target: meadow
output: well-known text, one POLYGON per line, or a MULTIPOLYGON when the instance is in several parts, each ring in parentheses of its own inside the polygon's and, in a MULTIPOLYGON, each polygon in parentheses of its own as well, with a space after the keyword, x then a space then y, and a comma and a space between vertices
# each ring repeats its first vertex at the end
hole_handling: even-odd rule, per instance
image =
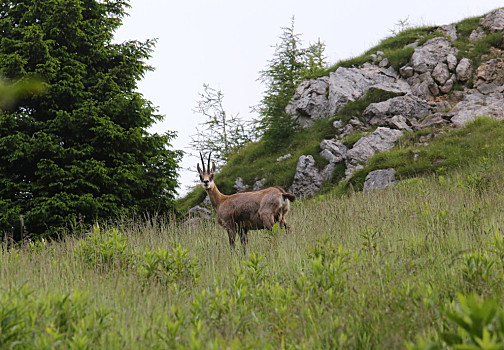
POLYGON ((481 158, 443 175, 437 174, 406 180, 393 188, 367 193, 351 191, 344 196, 327 193, 306 201, 295 202, 288 217, 292 230, 251 231, 247 253, 230 250, 226 234, 212 219, 181 222, 164 217, 124 218, 89 229, 82 228, 58 241, 40 241, 12 247, 3 242, 0 252, 0 348, 20 349, 45 348, 81 349, 92 348, 121 349, 280 349, 344 348, 349 349, 442 349, 465 343, 464 349, 502 349, 504 338, 503 284, 504 280, 504 191, 503 184, 504 164, 499 154, 481 158))

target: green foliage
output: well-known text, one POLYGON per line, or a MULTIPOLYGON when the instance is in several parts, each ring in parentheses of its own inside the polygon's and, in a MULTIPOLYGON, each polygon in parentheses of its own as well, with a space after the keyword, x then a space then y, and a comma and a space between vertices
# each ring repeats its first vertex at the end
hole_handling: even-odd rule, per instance
POLYGON ((200 94, 200 99, 197 103, 196 112, 204 116, 207 120, 200 124, 203 129, 197 129, 196 135, 192 136, 192 140, 190 146, 194 149, 204 154, 211 152, 218 167, 226 163, 230 155, 253 140, 253 130, 247 126, 245 122, 239 119, 238 115, 228 115, 225 111, 223 105, 223 100, 224 96, 220 90, 216 90, 204 83, 204 92, 200 94))
MULTIPOLYGON (((502 40, 503 36, 501 32, 490 33, 489 31, 485 31, 485 35, 480 39, 474 42, 469 40, 469 37, 473 30, 478 29, 481 17, 481 16, 466 19, 457 23, 457 39, 454 44, 454 45, 459 51, 458 55, 459 59, 465 57, 471 59, 473 64, 473 68, 478 67, 482 61, 482 56, 491 53, 491 47, 500 48, 502 45, 502 40)), ((471 84, 471 80, 467 83, 471 84)))
POLYGON ((408 63, 410 60, 414 52, 414 47, 405 47, 398 49, 392 50, 388 50, 384 51, 384 55, 389 61, 390 66, 397 70, 408 63))
POLYGON ((371 61, 370 55, 380 51, 384 52, 384 57, 388 58, 394 67, 398 66, 402 63, 405 64, 412 54, 412 49, 405 46, 413 43, 418 40, 422 40, 427 37, 429 37, 436 27, 419 27, 417 28, 410 28, 402 30, 396 35, 384 39, 377 45, 368 50, 360 56, 353 58, 341 61, 332 66, 327 69, 327 73, 335 71, 340 67, 350 68, 354 66, 358 66, 371 61))
POLYGON ((151 68, 143 61, 149 57, 155 42, 151 39, 144 42, 130 41, 120 44, 112 44, 113 33, 120 25, 127 3, 121 0, 107 1, 62 0, 29 2, 22 0, 15 0, 0 4, 0 30, 3 36, 0 45, 0 78, 13 81, 28 82, 39 78, 43 83, 46 92, 42 95, 26 95, 19 99, 0 115, 0 234, 9 233, 18 239, 21 230, 31 234, 55 234, 60 227, 78 222, 90 223, 99 218, 108 218, 123 212, 170 211, 175 192, 178 152, 170 150, 170 141, 175 135, 171 132, 161 135, 148 133, 147 128, 162 118, 151 104, 135 91, 137 81, 151 68), (24 218, 23 229, 18 228, 21 214, 24 218))
POLYGON ((166 285, 177 283, 181 283, 190 286, 198 282, 200 268, 196 257, 191 257, 188 250, 183 248, 179 244, 176 248, 172 248, 171 252, 161 248, 156 251, 151 251, 147 249, 139 256, 137 264, 139 273, 145 280, 166 285))
POLYGON ((7 109, 13 105, 17 101, 21 98, 32 95, 36 95, 42 93, 44 90, 44 85, 40 81, 32 79, 24 80, 19 80, 13 83, 9 83, 0 78, 0 114, 2 114, 2 110, 7 109))
POLYGON ((419 148, 415 145, 421 133, 405 135, 398 143, 397 147, 389 152, 379 153, 370 158, 364 168, 355 172, 350 180, 354 188, 358 190, 362 189, 365 177, 372 170, 380 169, 395 168, 397 178, 404 179, 437 172, 441 173, 447 170, 456 168, 468 163, 474 165, 472 172, 467 174, 466 178, 459 181, 458 186, 470 188, 478 194, 489 189, 489 175, 490 166, 498 156, 504 142, 504 125, 500 122, 487 117, 480 117, 469 123, 463 128, 438 136, 432 140, 428 146, 419 148))
POLYGON ((265 70, 261 71, 259 79, 266 87, 263 97, 256 109, 260 116, 257 129, 263 134, 262 138, 270 148, 277 149, 289 139, 296 126, 295 121, 284 110, 292 97, 297 86, 305 79, 321 76, 325 67, 324 44, 319 41, 306 48, 300 48, 300 35, 294 32, 294 18, 292 18, 290 26, 282 28, 283 32, 280 38, 280 43, 275 46, 274 58, 270 60, 265 70))
POLYGON ((75 349, 96 348, 107 333, 112 323, 111 310, 103 307, 97 307, 92 304, 88 293, 82 293, 78 291, 63 295, 56 293, 49 293, 40 297, 36 297, 31 289, 25 285, 19 290, 10 289, 0 292, 0 347, 7 349, 26 349, 70 348, 75 349))
MULTIPOLYGON (((70 341, 87 341, 87 347, 113 349, 164 348, 296 348, 393 349, 406 347, 426 348, 430 343, 446 349, 472 345, 484 338, 487 328, 489 345, 501 342, 498 318, 502 313, 504 271, 502 229, 504 200, 502 150, 498 139, 481 152, 491 158, 488 173, 488 190, 479 192, 456 184, 481 167, 479 155, 475 162, 419 178, 410 179, 388 189, 366 193, 350 192, 346 195, 327 193, 317 198, 293 203, 288 218, 291 229, 287 235, 280 231, 266 238, 259 232, 250 232, 248 257, 230 251, 225 231, 212 220, 184 222, 145 220, 127 220, 100 226, 102 237, 85 238, 86 245, 94 248, 84 255, 77 253, 83 243, 80 238, 69 236, 57 241, 8 247, 5 243, 0 244, 0 300, 21 289, 25 281, 30 281, 32 293, 27 300, 15 301, 12 297, 0 307, 6 338, 26 344, 26 348, 43 348, 46 340, 61 341, 65 348, 70 341), (59 305, 48 295, 71 296, 76 290, 87 297, 85 313, 80 302, 59 305), (455 300, 458 293, 482 295, 478 304, 462 312, 455 300), (51 310, 69 309, 68 314, 59 311, 35 313, 33 317, 22 316, 35 303, 45 311, 50 299, 51 310), (99 262, 107 255, 113 262, 101 268, 84 261, 94 254, 99 262), (102 332, 95 330, 100 310, 108 311, 102 332), (87 337, 72 336, 71 329, 77 329, 87 337), (460 324, 450 318, 451 312, 465 322, 460 324), (72 322, 78 317, 88 326, 72 322), (490 295, 494 305, 483 303, 490 295), (496 310, 494 319, 487 311, 496 310)), ((478 121, 480 128, 498 129, 497 124, 478 121)), ((472 135, 478 138, 478 128, 470 125, 472 135)))
POLYGON ((408 344, 408 350, 433 349, 469 349, 473 350, 482 349, 502 349, 504 346, 504 310, 499 300, 495 298, 484 299, 476 295, 468 295, 458 294, 458 303, 453 302, 449 304, 443 312, 447 319, 444 331, 438 331, 438 336, 436 340, 430 341, 424 338, 419 338, 416 344, 408 344))
POLYGON ((89 267, 94 268, 100 271, 105 271, 118 266, 129 266, 132 260, 132 256, 129 252, 127 243, 125 238, 115 229, 105 231, 100 229, 99 225, 97 224, 93 227, 93 231, 86 234, 86 238, 78 243, 74 249, 75 254, 83 263, 89 267))

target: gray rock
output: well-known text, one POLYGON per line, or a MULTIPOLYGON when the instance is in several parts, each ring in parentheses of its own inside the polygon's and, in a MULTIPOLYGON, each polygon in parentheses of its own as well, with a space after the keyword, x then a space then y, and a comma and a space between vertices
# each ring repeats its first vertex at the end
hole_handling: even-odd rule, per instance
POLYGON ((340 133, 340 137, 344 137, 354 132, 355 130, 353 126, 349 124, 347 124, 347 125, 340 129, 339 128, 340 133))
POLYGON ((483 63, 478 67, 476 75, 476 81, 474 85, 480 92, 487 93, 497 91, 499 87, 504 85, 504 58, 499 58, 497 59, 491 59, 483 63))
POLYGON ((266 181, 266 178, 261 179, 256 181, 255 182, 253 186, 253 191, 255 191, 260 190, 264 188, 264 185, 266 181))
POLYGON ((448 79, 444 85, 439 87, 439 90, 443 93, 447 94, 448 93, 452 90, 454 83, 452 79, 448 79))
POLYGON ((429 84, 428 87, 429 91, 432 96, 437 96, 441 93, 440 92, 439 88, 437 84, 433 82, 434 83, 429 84))
POLYGON ((410 86, 404 81, 393 77, 384 73, 380 67, 366 65, 366 68, 346 68, 342 67, 338 68, 336 72, 331 72, 329 80, 329 95, 330 115, 334 115, 342 107, 349 102, 354 101, 364 95, 369 89, 373 88, 405 94, 411 91, 410 86))
POLYGON ((494 32, 497 31, 502 31, 504 28, 504 9, 500 8, 502 9, 498 9, 491 12, 486 16, 480 20, 480 23, 483 28, 494 32))
POLYGON ((236 193, 245 192, 249 187, 249 186, 244 184, 243 181, 244 180, 240 177, 238 177, 235 181, 233 187, 236 192, 236 193))
POLYGON ((456 68, 457 79, 461 81, 465 81, 469 80, 472 74, 472 62, 471 60, 467 58, 462 58, 456 68))
POLYGON ((361 130, 365 128, 365 127, 364 123, 359 120, 358 118, 354 117, 355 118, 351 118, 348 123, 354 127, 354 129, 359 130, 361 130))
POLYGON ((485 36, 485 34, 484 30, 480 27, 478 27, 478 28, 472 31, 469 37, 469 41, 474 42, 479 40, 485 36))
POLYGON ((448 68, 450 71, 454 71, 456 68, 458 61, 456 56, 452 54, 448 54, 450 55, 447 55, 446 60, 448 67, 448 68))
POLYGON ((379 67, 383 67, 384 68, 388 66, 389 65, 389 61, 388 58, 383 58, 379 63, 379 67))
POLYGON ((454 126, 462 126, 480 116, 490 116, 498 120, 504 119, 504 94, 500 92, 497 92, 485 95, 476 90, 472 90, 466 94, 462 101, 458 102, 448 114, 449 115, 454 126))
POLYGON ((333 127, 337 129, 339 129, 343 127, 344 125, 343 121, 341 120, 335 120, 333 123, 333 127))
POLYGON ((356 170, 362 167, 365 162, 377 152, 387 151, 394 147, 397 140, 403 135, 402 131, 383 127, 379 127, 372 133, 362 138, 356 142, 352 149, 347 152, 346 165, 346 175, 349 176, 356 170))
POLYGON ((400 76, 406 79, 412 77, 414 73, 414 71, 413 67, 409 66, 404 66, 399 69, 400 76))
POLYGON ((400 115, 396 115, 391 118, 388 121, 387 125, 394 129, 409 131, 413 130, 410 127, 407 122, 408 121, 404 116, 400 115))
POLYGON ((412 86, 412 94, 422 99, 427 100, 432 96, 436 96, 439 95, 439 90, 437 85, 432 77, 430 71, 427 71, 418 75, 418 74, 409 79, 408 81, 412 86))
POLYGON ((454 24, 450 24, 446 25, 443 25, 439 27, 439 30, 443 32, 453 40, 451 41, 455 41, 457 38, 457 32, 456 25, 454 24))
POLYGON ((450 102, 443 100, 440 101, 435 103, 431 108, 434 112, 439 113, 443 113, 450 110, 451 108, 450 102))
POLYGON ((438 127, 447 125, 449 122, 448 120, 444 118, 444 114, 440 113, 435 113, 427 116, 420 122, 420 127, 421 129, 438 127))
POLYGON ((326 118, 330 116, 329 101, 327 97, 329 82, 329 77, 322 77, 317 79, 312 79, 304 81, 298 86, 293 97, 286 108, 286 113, 293 116, 296 116, 300 125, 304 126, 308 126, 312 124, 314 119, 322 118, 326 118))
POLYGON ((303 155, 299 158, 294 179, 289 191, 294 194, 298 197, 303 197, 311 195, 320 189, 322 182, 322 178, 318 170, 315 166, 315 162, 314 158, 310 155, 303 155))
POLYGON ((441 85, 444 85, 449 78, 450 78, 450 74, 449 69, 447 64, 443 63, 438 63, 432 72, 432 77, 435 81, 441 85))
POLYGON ((416 41, 407 45, 406 46, 406 47, 410 47, 415 48, 419 46, 419 40, 417 39, 418 40, 414 40, 416 41))
POLYGON ((323 140, 320 145, 321 150, 320 155, 331 163, 337 163, 343 161, 346 157, 348 149, 341 141, 323 140))
POLYGON ((291 157, 293 155, 289 153, 283 156, 278 157, 276 160, 278 162, 282 161, 291 157))
POLYGON ((366 177, 363 190, 364 192, 368 192, 372 190, 382 189, 396 184, 395 175, 395 169, 391 168, 386 169, 371 171, 366 177))
MULTIPOLYGON (((363 117, 369 120, 376 118, 381 119, 386 119, 397 115, 401 115, 407 118, 413 118, 417 119, 429 113, 429 106, 427 102, 415 96, 410 94, 411 95, 399 96, 382 102, 370 104, 363 112, 363 117)), ((377 125, 379 124, 369 122, 373 125, 377 125)))
POLYGON ((489 83, 480 84, 477 86, 477 90, 482 93, 486 95, 497 92, 503 92, 504 90, 504 86, 499 86, 493 82, 489 83))
POLYGON ((414 70, 420 73, 424 73, 428 71, 432 71, 438 63, 446 62, 449 55, 457 56, 458 50, 452 46, 451 42, 447 39, 442 37, 437 37, 427 41, 424 45, 416 48, 411 58, 410 63, 414 70))
POLYGON ((212 204, 210 199, 208 195, 207 194, 201 204, 206 207, 210 207, 212 204))
POLYGON ((196 206, 190 209, 189 210, 189 214, 194 217, 209 218, 213 217, 212 216, 211 210, 204 208, 200 206, 196 206))
POLYGON ((427 82, 421 82, 412 86, 412 94, 421 98, 425 100, 429 99, 430 97, 429 83, 427 82))

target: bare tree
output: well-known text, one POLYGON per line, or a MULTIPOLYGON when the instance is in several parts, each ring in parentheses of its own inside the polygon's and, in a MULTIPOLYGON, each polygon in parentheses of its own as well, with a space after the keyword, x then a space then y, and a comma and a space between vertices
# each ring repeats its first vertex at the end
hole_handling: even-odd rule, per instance
POLYGON ((199 94, 200 99, 197 101, 197 105, 194 112, 200 114, 206 118, 206 122, 200 123, 196 130, 196 134, 191 136, 191 141, 190 146, 197 151, 202 152, 212 152, 215 161, 218 166, 222 166, 231 154, 254 139, 254 134, 253 129, 237 115, 230 115, 225 112, 223 105, 224 96, 222 92, 211 87, 207 84, 203 84, 204 91, 199 94))

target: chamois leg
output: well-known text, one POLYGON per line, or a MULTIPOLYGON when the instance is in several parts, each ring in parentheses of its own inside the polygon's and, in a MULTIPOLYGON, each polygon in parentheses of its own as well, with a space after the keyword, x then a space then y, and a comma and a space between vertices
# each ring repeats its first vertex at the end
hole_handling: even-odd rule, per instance
POLYGON ((242 228, 240 228, 238 232, 239 232, 239 234, 243 251, 244 255, 246 252, 246 247, 248 243, 248 229, 242 228))
POLYGON ((263 227, 268 230, 272 230, 274 223, 275 225, 275 220, 274 215, 270 212, 265 212, 260 215, 260 217, 263 223, 263 227))
POLYGON ((226 228, 228 234, 229 242, 231 249, 234 249, 235 247, 236 230, 232 227, 228 226, 226 228))
POLYGON ((236 233, 234 231, 230 230, 227 230, 228 234, 229 242, 231 249, 234 249, 235 247, 235 241, 236 233))
POLYGON ((288 225, 286 221, 285 216, 286 213, 285 212, 280 215, 279 226, 285 228, 285 230, 289 231, 290 229, 290 225, 288 225))

